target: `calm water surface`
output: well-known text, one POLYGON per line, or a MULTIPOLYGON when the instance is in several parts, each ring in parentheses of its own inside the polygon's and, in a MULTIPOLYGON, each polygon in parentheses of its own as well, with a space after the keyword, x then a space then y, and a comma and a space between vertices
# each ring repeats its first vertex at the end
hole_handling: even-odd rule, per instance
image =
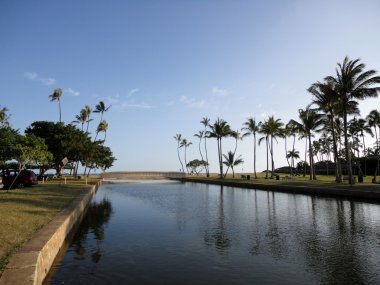
POLYGON ((380 284, 380 205, 346 200, 280 193, 189 183, 172 183, 112 185, 102 185, 94 199, 87 215, 62 259, 56 265, 46 283, 51 284, 333 284, 380 284))

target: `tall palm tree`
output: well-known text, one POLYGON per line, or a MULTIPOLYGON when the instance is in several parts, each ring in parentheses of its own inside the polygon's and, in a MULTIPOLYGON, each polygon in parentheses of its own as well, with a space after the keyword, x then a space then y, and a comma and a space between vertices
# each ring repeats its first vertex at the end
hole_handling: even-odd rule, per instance
POLYGON ((255 119, 251 117, 247 119, 247 120, 244 124, 245 127, 242 128, 242 130, 247 131, 243 134, 243 138, 246 136, 253 135, 254 141, 254 173, 255 179, 257 179, 256 166, 256 134, 259 133, 261 125, 261 121, 257 123, 255 119))
POLYGON ((206 117, 203 117, 202 121, 201 119, 201 122, 204 126, 204 141, 205 153, 207 165, 205 166, 206 170, 207 177, 209 177, 209 164, 208 159, 207 146, 206 142, 207 136, 207 128, 209 125, 210 119, 206 117))
POLYGON ((364 71, 365 65, 360 63, 360 59, 351 60, 347 57, 345 57, 342 64, 338 63, 338 67, 336 70, 336 77, 330 76, 325 79, 334 82, 336 85, 339 98, 343 111, 344 132, 345 154, 347 162, 347 166, 349 181, 350 185, 354 184, 352 172, 351 160, 349 152, 348 132, 347 125, 348 103, 352 100, 362 100, 371 97, 377 97, 377 93, 380 89, 378 86, 372 87, 376 84, 380 84, 380 76, 375 76, 376 72, 375 70, 364 71))
POLYGON ((218 150, 218 154, 220 173, 220 177, 222 180, 223 176, 223 163, 222 158, 223 160, 222 153, 222 138, 226 137, 231 135, 231 129, 227 122, 222 119, 218 118, 214 123, 213 125, 209 125, 210 131, 207 132, 207 136, 210 138, 215 138, 217 141, 218 150))
POLYGON ((320 131, 319 127, 322 125, 323 121, 323 115, 315 110, 311 109, 308 107, 304 110, 300 109, 299 112, 299 116, 302 123, 304 129, 304 133, 305 133, 308 139, 309 151, 310 175, 310 180, 316 180, 316 176, 315 172, 313 156, 313 145, 311 141, 311 137, 313 136, 313 131, 320 131))
POLYGON ((226 176, 230 167, 231 167, 233 174, 233 179, 234 177, 234 166, 236 166, 240 164, 244 163, 244 161, 241 157, 241 155, 235 159, 235 153, 231 152, 233 151, 228 151, 228 155, 224 154, 223 155, 224 159, 223 164, 225 164, 227 167, 227 169, 224 176, 226 176))
POLYGON ((103 117, 103 114, 108 111, 111 106, 106 107, 104 102, 102 101, 100 101, 95 107, 94 113, 100 113, 101 115, 100 121, 102 121, 103 117))
POLYGON ((294 161, 295 157, 293 156, 288 156, 288 153, 290 152, 295 153, 295 144, 296 136, 299 132, 299 126, 295 122, 294 120, 290 120, 285 126, 286 132, 288 135, 293 137, 292 150, 290 151, 287 151, 286 154, 287 159, 291 158, 291 166, 290 173, 291 177, 293 174, 294 164, 295 166, 294 161))
MULTIPOLYGON (((375 141, 376 147, 378 150, 379 148, 379 138, 377 130, 378 128, 380 133, 380 113, 377 109, 373 110, 367 115, 366 119, 369 127, 373 127, 374 129, 375 137, 376 143, 375 141)), ((379 168, 379 157, 377 157, 377 165, 376 170, 374 174, 373 180, 375 183, 377 174, 377 172, 379 168)), ((375 150, 374 154, 378 154, 380 152, 376 151, 375 150)))
MULTIPOLYGON (((266 120, 262 126, 261 131, 265 136, 266 140, 266 141, 269 146, 269 148, 271 159, 271 179, 273 179, 274 175, 274 154, 273 156, 274 150, 274 139, 275 141, 277 136, 278 137, 282 135, 281 128, 283 124, 280 119, 275 119, 274 116, 269 116, 267 122, 266 120)), ((267 168, 267 172, 268 174, 268 170, 267 168)))
POLYGON ((183 163, 182 163, 180 155, 179 150, 181 146, 182 136, 181 134, 176 134, 176 136, 174 136, 174 138, 177 142, 177 150, 178 158, 180 162, 182 171, 184 174, 184 170, 183 163))
POLYGON ((204 161, 203 156, 201 149, 201 143, 204 136, 204 131, 199 131, 198 134, 194 134, 195 137, 199 138, 199 146, 198 144, 199 151, 201 158, 202 161, 204 161))
POLYGON ((326 119, 325 126, 326 130, 330 130, 332 137, 334 158, 334 162, 336 166, 336 182, 341 184, 342 179, 340 159, 339 157, 337 140, 336 133, 338 127, 335 123, 335 119, 338 114, 337 107, 339 103, 339 96, 336 90, 336 85, 334 82, 326 80, 324 83, 318 82, 313 84, 308 90, 313 96, 312 104, 317 105, 318 109, 326 114, 326 119))
POLYGON ((61 103, 62 89, 60 88, 56 88, 55 90, 54 88, 53 94, 49 95, 50 101, 58 101, 59 105, 59 121, 61 124, 61 103))
POLYGON ((89 123, 94 119, 90 119, 91 113, 92 113, 92 109, 89 105, 85 105, 84 110, 84 111, 86 115, 86 120, 87 124, 86 129, 86 133, 88 133, 89 125, 89 123))
POLYGON ((187 171, 188 174, 189 172, 187 164, 187 154, 186 156, 187 152, 186 151, 188 147, 193 143, 186 140, 188 139, 184 138, 183 138, 180 144, 180 147, 184 147, 184 156, 185 164, 187 171))
POLYGON ((258 144, 259 146, 264 139, 265 139, 266 149, 266 172, 265 179, 268 179, 269 165, 269 130, 268 123, 266 120, 261 124, 260 128, 259 133, 264 134, 264 136, 258 139, 258 144))
POLYGON ((231 132, 230 136, 235 139, 235 148, 233 153, 235 156, 237 148, 238 140, 242 140, 242 136, 240 132, 238 131, 240 130, 235 130, 237 131, 231 131, 231 132))
POLYGON ((9 110, 5 107, 1 108, 0 109, 0 127, 5 127, 9 125, 8 118, 9 120, 9 115, 7 113, 9 110))

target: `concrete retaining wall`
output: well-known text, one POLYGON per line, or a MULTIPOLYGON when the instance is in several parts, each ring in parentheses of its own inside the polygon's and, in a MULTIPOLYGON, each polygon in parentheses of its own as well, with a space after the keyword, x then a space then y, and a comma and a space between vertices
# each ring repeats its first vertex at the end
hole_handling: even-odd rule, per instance
POLYGON ((20 285, 27 284, 42 284, 52 265, 61 247, 64 243, 66 238, 75 225, 81 221, 90 203, 98 188, 98 184, 85 193, 76 198, 72 203, 41 230, 29 241, 13 256, 4 271, 0 280, 0 285, 7 285, 16 284, 20 285))

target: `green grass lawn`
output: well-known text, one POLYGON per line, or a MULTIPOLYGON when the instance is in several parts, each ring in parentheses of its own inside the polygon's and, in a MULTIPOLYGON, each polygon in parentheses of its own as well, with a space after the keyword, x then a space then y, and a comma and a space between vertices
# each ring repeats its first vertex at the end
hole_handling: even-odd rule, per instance
POLYGON ((36 186, 6 191, 0 189, 0 276, 3 271, 11 256, 14 253, 40 229, 47 224, 71 202, 76 197, 90 187, 90 185, 86 185, 84 180, 68 180, 66 185, 63 181, 56 180, 50 181, 44 184, 41 183, 36 186))
MULTIPOLYGON (((233 179, 232 174, 228 174, 224 179, 226 181, 242 182, 256 184, 284 185, 305 186, 313 188, 317 188, 319 187, 323 188, 342 189, 361 189, 380 190, 380 184, 373 184, 372 181, 373 176, 366 176, 363 183, 356 183, 352 186, 349 185, 347 179, 341 183, 335 183, 335 176, 325 175, 317 175, 317 180, 311 181, 310 182, 308 174, 304 178, 301 174, 301 176, 296 176, 290 177, 290 174, 285 174, 279 173, 280 180, 272 179, 265 179, 265 173, 257 173, 258 178, 254 180, 254 175, 251 173, 244 173, 245 176, 250 174, 250 180, 243 179, 241 178, 242 174, 238 172, 233 179)), ((185 176, 188 178, 195 178, 216 180, 220 180, 217 174, 211 174, 208 179, 205 175, 195 176, 197 175, 185 176)), ((377 181, 380 181, 380 177, 377 177, 377 181)))

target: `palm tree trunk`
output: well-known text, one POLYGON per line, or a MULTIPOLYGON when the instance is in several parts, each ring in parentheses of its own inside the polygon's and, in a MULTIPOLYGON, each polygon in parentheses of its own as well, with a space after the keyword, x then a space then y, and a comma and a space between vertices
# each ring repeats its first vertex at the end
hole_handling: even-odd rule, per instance
MULTIPOLYGON (((208 159, 207 146, 206 141, 206 137, 204 138, 205 144, 205 151, 207 166, 206 164, 206 169, 207 177, 209 177, 209 170, 208 159)), ((206 134, 206 125, 205 127, 205 136, 206 134)))
POLYGON ((314 180, 313 159, 313 150, 311 140, 311 135, 309 132, 307 135, 309 142, 309 155, 310 171, 310 180, 314 180))
POLYGON ((269 148, 268 143, 269 145, 268 138, 266 135, 266 167, 267 165, 266 170, 266 174, 265 179, 268 179, 269 163, 269 148))
POLYGON ((336 177, 336 181, 337 183, 341 183, 342 182, 342 178, 341 171, 340 162, 338 152, 337 139, 336 139, 334 123, 334 118, 332 114, 331 113, 330 120, 332 131, 333 144, 334 160, 336 168, 336 174, 335 172, 336 177))
POLYGON ((222 155, 222 147, 221 138, 219 138, 217 142, 218 142, 219 160, 220 174, 220 178, 223 179, 223 170, 222 155))
POLYGON ((180 146, 178 142, 177 150, 178 158, 180 162, 182 170, 183 174, 184 173, 184 169, 183 164, 181 160, 179 150, 180 146))
POLYGON ((274 167, 273 152, 273 136, 271 136, 270 150, 271 156, 271 179, 273 179, 274 175, 274 167))
POLYGON ((189 170, 187 166, 186 152, 186 148, 187 148, 185 144, 184 149, 184 154, 185 166, 188 174, 189 174, 189 170))
POLYGON ((199 145, 199 150, 201 158, 202 162, 203 160, 203 156, 201 150, 201 142, 202 138, 200 138, 199 145))
POLYGON ((304 162, 305 160, 304 168, 304 172, 303 177, 307 176, 306 175, 306 168, 307 154, 307 144, 308 146, 307 135, 305 138, 305 144, 306 142, 305 147, 305 158, 304 162))
POLYGON ((256 166, 256 134, 254 134, 254 173, 255 179, 257 179, 256 166))
POLYGON ((61 105, 60 100, 58 97, 59 107, 59 121, 61 124, 61 105))
POLYGON ((290 175, 291 173, 291 165, 289 161, 289 159, 287 155, 288 152, 287 147, 287 138, 286 135, 284 141, 285 139, 285 155, 288 165, 290 169, 290 175))
POLYGON ((345 152, 347 163, 347 168, 349 184, 351 185, 355 184, 354 183, 352 172, 352 169, 350 153, 348 139, 347 120, 347 112, 346 107, 347 109, 347 105, 345 102, 343 105, 343 110, 344 128, 344 135, 345 143, 344 141, 345 147, 345 152))

